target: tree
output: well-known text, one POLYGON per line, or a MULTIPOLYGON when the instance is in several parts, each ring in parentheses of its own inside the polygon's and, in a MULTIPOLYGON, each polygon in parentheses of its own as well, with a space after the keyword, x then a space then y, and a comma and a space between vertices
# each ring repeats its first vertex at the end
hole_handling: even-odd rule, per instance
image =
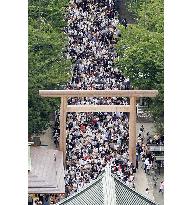
POLYGON ((149 106, 150 104, 149 110, 154 120, 156 129, 162 134, 163 132, 164 110, 164 67, 163 34, 163 0, 151 0, 140 4, 137 10, 138 18, 138 23, 135 25, 131 25, 126 29, 121 25, 118 26, 121 31, 121 37, 117 44, 117 51, 119 56, 116 65, 122 70, 125 75, 129 77, 133 86, 137 89, 158 89, 159 94, 156 98, 152 99, 147 99, 149 106), (142 10, 145 8, 145 3, 146 3, 146 11, 142 10))
POLYGON ((39 89, 59 89, 60 85, 64 85, 70 77, 70 61, 67 60, 64 54, 64 50, 67 45, 67 39, 66 35, 61 31, 66 24, 64 19, 65 9, 67 5, 68 1, 54 0, 47 0, 39 1, 33 0, 29 2, 29 9, 28 7, 29 15, 29 25, 28 32, 29 30, 28 57, 29 62, 28 77, 28 129, 29 135, 34 134, 39 134, 49 126, 49 117, 52 110, 56 109, 59 105, 58 101, 56 100, 41 98, 38 93, 39 89))

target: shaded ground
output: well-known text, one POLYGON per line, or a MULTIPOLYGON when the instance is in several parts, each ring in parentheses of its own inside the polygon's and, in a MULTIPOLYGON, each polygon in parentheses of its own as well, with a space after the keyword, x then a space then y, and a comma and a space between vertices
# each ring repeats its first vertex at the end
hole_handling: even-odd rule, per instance
POLYGON ((41 145, 43 145, 43 146, 48 148, 49 149, 57 149, 53 141, 52 133, 52 129, 49 127, 44 133, 44 134, 39 135, 41 141, 41 145))
POLYGON ((130 24, 132 24, 136 23, 135 16, 133 13, 129 12, 126 0, 116 0, 116 8, 119 14, 119 18, 120 20, 124 18, 126 18, 127 22, 130 24))

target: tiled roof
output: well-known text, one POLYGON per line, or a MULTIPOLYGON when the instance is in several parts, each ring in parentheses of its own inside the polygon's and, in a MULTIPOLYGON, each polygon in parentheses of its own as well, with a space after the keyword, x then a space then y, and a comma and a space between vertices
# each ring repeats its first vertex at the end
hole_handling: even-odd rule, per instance
POLYGON ((63 158, 63 153, 57 150, 54 150, 43 147, 35 147, 31 146, 30 148, 31 162, 31 171, 28 172, 28 192, 31 193, 65 193, 64 175, 63 158), (54 161, 54 152, 56 155, 56 161, 54 161))
POLYGON ((92 182, 92 183, 85 187, 79 192, 70 197, 69 197, 58 203, 56 204, 59 205, 111 205, 159 205, 141 194, 137 192, 133 189, 124 184, 118 177, 112 174, 108 174, 105 170, 102 175, 92 182))
POLYGON ((98 179, 94 180, 93 183, 91 183, 85 186, 82 190, 71 196, 56 204, 59 205, 75 205, 77 204, 84 205, 82 204, 87 205, 87 204, 94 205, 104 205, 103 188, 102 180, 103 176, 102 174, 98 179))
POLYGON ((117 176, 113 176, 114 178, 115 184, 116 200, 116 204, 119 205, 154 205, 158 204, 153 201, 149 199, 145 196, 141 194, 133 189, 124 184, 117 176))

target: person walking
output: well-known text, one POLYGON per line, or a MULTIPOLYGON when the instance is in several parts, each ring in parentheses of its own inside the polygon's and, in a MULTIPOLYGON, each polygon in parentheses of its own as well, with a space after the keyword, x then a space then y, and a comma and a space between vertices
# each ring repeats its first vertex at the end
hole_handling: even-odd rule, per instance
POLYGON ((161 181, 160 183, 159 194, 161 192, 163 195, 164 191, 164 181, 161 181))
POLYGON ((144 170, 146 174, 147 171, 147 167, 149 164, 149 158, 146 158, 145 162, 144 163, 144 170))
POLYGON ((54 152, 54 160, 56 163, 56 154, 54 152))
POLYGON ((151 164, 149 162, 146 169, 148 175, 150 175, 151 164))
POLYGON ((31 195, 28 195, 28 205, 33 205, 33 200, 31 195))
POLYGON ((157 186, 157 182, 158 178, 156 174, 154 172, 153 180, 155 188, 157 186))
POLYGON ((145 191, 147 196, 149 196, 149 189, 147 187, 145 191))
POLYGON ((136 160, 136 169, 138 169, 138 160, 136 160))

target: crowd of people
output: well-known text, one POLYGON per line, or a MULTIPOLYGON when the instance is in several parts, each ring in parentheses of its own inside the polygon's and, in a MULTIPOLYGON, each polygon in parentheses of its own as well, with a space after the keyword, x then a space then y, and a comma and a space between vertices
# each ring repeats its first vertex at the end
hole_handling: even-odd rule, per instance
MULTIPOLYGON (((159 179, 158 172, 160 176, 160 161, 156 161, 155 153, 151 151, 150 152, 149 146, 157 146, 164 145, 164 136, 162 135, 156 134, 153 136, 151 136, 149 132, 145 133, 145 128, 144 130, 143 124, 140 128, 138 136, 138 141, 136 147, 137 165, 138 167, 138 162, 141 161, 141 168, 145 170, 143 171, 152 178, 152 181, 154 185, 154 188, 156 188, 159 181, 160 181, 159 191, 160 194, 160 191, 163 195, 164 191, 164 181, 161 181, 159 179)), ((149 195, 149 190, 148 188, 145 190, 147 195, 149 195)))
POLYGON ((141 161, 143 162, 141 168, 144 168, 146 174, 147 173, 148 173, 153 163, 154 159, 154 158, 151 152, 148 151, 148 148, 146 143, 145 142, 145 132, 143 124, 140 128, 139 133, 137 138, 136 153, 137 165, 138 167, 138 162, 141 161))
POLYGON ((56 147, 57 149, 59 145, 59 139, 60 131, 60 127, 59 123, 60 125, 59 118, 59 111, 55 111, 55 117, 54 122, 53 131, 52 135, 54 143, 56 147))
POLYGON ((152 138, 152 136, 146 136, 148 137, 147 140, 147 144, 160 145, 164 145, 164 135, 155 134, 152 138))
MULTIPOLYGON (((145 135, 143 125, 140 129, 138 137, 136 167, 129 161, 128 144, 129 131, 128 126, 128 114, 119 112, 113 113, 98 112, 96 113, 67 113, 67 152, 65 172, 65 177, 66 195, 68 196, 81 190, 87 184, 98 177, 108 163, 110 164, 114 173, 128 185, 134 188, 134 174, 138 165, 138 161, 142 160, 145 173, 149 173, 155 157, 147 150, 146 144, 144 144, 145 135)), ((114 47, 120 35, 120 31, 117 29, 118 19, 113 0, 72 0, 68 9, 68 16, 67 14, 68 25, 64 30, 67 34, 69 39, 69 43, 66 56, 72 61, 73 65, 72 80, 67 84, 66 89, 98 90, 123 90, 127 90, 131 88, 129 79, 124 77, 118 69, 114 65, 114 61, 117 57, 114 47)), ((115 105, 128 104, 128 98, 101 98, 89 97, 87 98, 70 98, 67 104, 80 105, 89 104, 106 105, 117 104, 115 105)), ((56 146, 59 144, 59 112, 56 112, 55 127, 53 135, 56 146)), ((163 140, 159 137, 152 142, 161 143, 163 140)), ((147 133, 148 140, 150 140, 149 134, 147 133)))
MULTIPOLYGON (((117 29, 118 19, 113 0, 71 0, 67 15, 68 25, 64 30, 68 35, 69 39, 69 43, 67 51, 67 58, 71 59, 73 65, 72 80, 67 84, 66 89, 101 90, 126 90, 131 89, 129 79, 124 77, 118 69, 114 65, 114 61, 117 57, 114 47, 121 32, 117 29)), ((80 190, 88 183, 97 178, 99 174, 103 171, 108 162, 111 166, 113 172, 129 186, 134 187, 134 172, 137 170, 129 160, 128 149, 128 114, 119 112, 113 113, 98 112, 96 113, 67 113, 67 153, 65 175, 66 195, 68 196, 80 190)), ((109 105, 114 104, 118 105, 123 104, 128 104, 128 98, 100 98, 90 97, 88 98, 70 98, 67 104, 88 104, 109 105)), ((59 113, 56 112, 55 128, 53 135, 55 144, 59 143, 59 113)))
MULTIPOLYGON (((117 28, 118 21, 116 16, 116 12, 114 8, 113 0, 109 0, 105 1, 101 0, 89 0, 83 1, 77 0, 75 1, 71 1, 70 6, 68 9, 68 26, 65 30, 69 37, 69 44, 68 48, 67 57, 71 59, 73 63, 73 74, 71 82, 68 84, 67 89, 100 90, 109 89, 129 89, 130 85, 129 79, 127 79, 122 75, 118 69, 114 67, 114 61, 117 56, 115 51, 114 46, 120 34, 117 28)), ((106 100, 90 99, 85 99, 85 103, 100 103, 106 100)), ((74 100, 70 103, 80 103, 78 98, 77 100, 71 99, 74 100)), ((113 99, 109 99, 113 103, 117 101, 113 99)))
POLYGON ((58 203, 62 198, 63 200, 64 195, 62 194, 29 194, 28 197, 28 205, 47 205, 54 204, 58 203))
MULTIPOLYGON (((81 190, 87 184, 98 177, 102 172, 107 164, 111 165, 112 171, 126 184, 134 188, 135 186, 134 180, 135 180, 134 174, 138 168, 138 162, 142 160, 145 172, 148 174, 154 160, 152 154, 148 152, 147 147, 144 143, 145 136, 143 125, 141 128, 138 137, 138 142, 136 148, 137 154, 136 167, 129 161, 128 142, 129 134, 128 113, 117 112, 113 113, 99 112, 94 113, 68 113, 67 116, 66 162, 65 173, 65 195, 69 196, 81 190)), ((68 9, 67 19, 68 24, 63 31, 68 35, 69 41, 66 55, 72 62, 72 80, 67 84, 65 89, 72 90, 127 90, 132 89, 129 78, 124 77, 120 71, 115 67, 114 63, 117 56, 115 49, 115 45, 121 34, 117 28, 118 20, 117 13, 115 9, 114 0, 71 0, 68 9)), ((68 104, 77 105, 81 104, 112 105, 126 105, 130 102, 128 98, 105 98, 88 97, 84 98, 68 98, 68 104)), ((53 133, 53 140, 57 148, 59 144, 59 136, 60 132, 59 121, 60 114, 58 110, 55 113, 55 121, 53 133)), ((153 138, 154 143, 159 144, 163 142, 163 138, 153 138)), ((124 22, 127 29, 127 21, 124 22)), ((151 136, 147 139, 151 142, 151 136)), ((54 197, 55 201, 60 197, 54 197)), ((37 200, 36 204, 40 204, 37 200)))

